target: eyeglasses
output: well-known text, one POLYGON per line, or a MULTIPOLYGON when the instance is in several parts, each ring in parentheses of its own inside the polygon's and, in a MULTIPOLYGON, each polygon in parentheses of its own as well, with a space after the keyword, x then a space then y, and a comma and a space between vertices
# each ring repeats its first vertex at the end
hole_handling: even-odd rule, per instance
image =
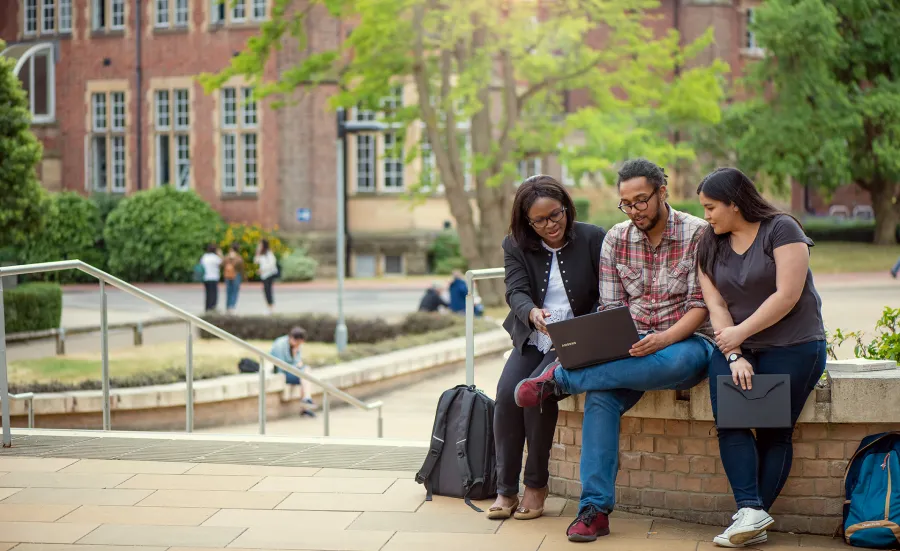
POLYGON ((642 211, 646 210, 652 197, 658 193, 658 189, 654 190, 646 200, 638 201, 632 204, 620 203, 617 208, 623 212, 623 213, 628 214, 633 210, 642 211))
POLYGON ((555 223, 560 221, 565 215, 566 211, 566 207, 562 207, 552 212, 551 212, 549 216, 541 218, 537 220, 529 220, 529 222, 534 228, 538 229, 542 229, 546 227, 550 221, 555 223))

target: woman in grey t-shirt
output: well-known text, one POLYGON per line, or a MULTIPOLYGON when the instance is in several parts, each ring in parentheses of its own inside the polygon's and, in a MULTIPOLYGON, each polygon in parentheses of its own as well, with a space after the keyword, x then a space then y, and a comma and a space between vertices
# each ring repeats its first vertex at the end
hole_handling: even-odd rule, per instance
POLYGON ((791 429, 760 428, 753 434, 750 429, 718 429, 718 435, 721 458, 735 497, 738 511, 731 526, 713 540, 724 547, 741 547, 766 541, 766 529, 774 523, 768 511, 784 486, 791 469, 793 427, 825 366, 826 356, 820 298, 815 289, 809 266, 809 249, 813 244, 793 217, 781 212, 763 198, 747 176, 734 168, 720 168, 707 176, 697 189, 709 225, 698 247, 700 281, 719 349, 712 357, 709 369, 711 401, 714 415, 717 411, 716 376, 728 375, 744 389, 751 388, 753 373, 790 375, 791 429))

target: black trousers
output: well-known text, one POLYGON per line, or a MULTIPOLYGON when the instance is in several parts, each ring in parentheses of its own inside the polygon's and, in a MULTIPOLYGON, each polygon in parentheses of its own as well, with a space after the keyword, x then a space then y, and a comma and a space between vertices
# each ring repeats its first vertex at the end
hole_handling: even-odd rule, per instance
POLYGON ((211 311, 216 309, 218 298, 218 281, 204 281, 205 293, 205 311, 211 311))
POLYGON ((498 493, 507 496, 517 495, 519 490, 519 476, 522 468, 524 444, 528 442, 528 457, 525 465, 524 482, 527 487, 537 489, 547 486, 549 479, 549 460, 558 414, 558 403, 553 400, 544 401, 542 407, 520 408, 514 403, 515 386, 524 379, 540 374, 546 366, 556 359, 556 351, 550 351, 546 355, 535 347, 527 344, 522 352, 515 348, 506 363, 498 383, 494 419, 494 433, 498 475, 498 493))
POLYGON ((274 305, 273 287, 274 281, 275 283, 276 276, 271 276, 263 280, 263 284, 264 292, 266 303, 270 306, 274 305))

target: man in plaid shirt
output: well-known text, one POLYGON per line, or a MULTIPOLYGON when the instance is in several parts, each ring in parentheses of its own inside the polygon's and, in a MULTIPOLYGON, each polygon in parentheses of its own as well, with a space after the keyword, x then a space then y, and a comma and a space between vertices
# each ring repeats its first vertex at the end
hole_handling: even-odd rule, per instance
POLYGON ((631 220, 616 225, 608 232, 602 245, 600 265, 600 310, 628 306, 641 338, 629 351, 632 357, 572 371, 564 370, 557 360, 538 377, 522 381, 516 389, 516 403, 522 407, 533 407, 553 396, 587 392, 583 425, 581 464, 582 494, 578 517, 567 529, 570 541, 591 541, 609 533, 608 514, 613 510, 618 460, 620 417, 638 402, 644 391, 668 389, 689 389, 705 378, 709 359, 714 349, 711 327, 698 280, 696 254, 699 239, 707 224, 701 219, 672 209, 666 202, 666 176, 662 168, 643 158, 625 162, 618 174, 619 207, 631 220))

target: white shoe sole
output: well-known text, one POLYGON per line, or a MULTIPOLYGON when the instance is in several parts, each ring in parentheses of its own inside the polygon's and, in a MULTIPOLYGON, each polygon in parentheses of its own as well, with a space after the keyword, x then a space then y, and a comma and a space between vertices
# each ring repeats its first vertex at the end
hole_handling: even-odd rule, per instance
POLYGON ((742 547, 746 545, 746 542, 758 536, 774 524, 772 517, 768 515, 755 524, 747 525, 741 532, 733 532, 726 537, 722 534, 715 537, 713 541, 718 545, 725 547, 742 547))
POLYGON ((714 543, 720 547, 731 548, 740 548, 764 544, 768 542, 767 533, 768 532, 764 531, 763 532, 741 544, 732 544, 725 538, 718 536, 714 539, 714 543))

